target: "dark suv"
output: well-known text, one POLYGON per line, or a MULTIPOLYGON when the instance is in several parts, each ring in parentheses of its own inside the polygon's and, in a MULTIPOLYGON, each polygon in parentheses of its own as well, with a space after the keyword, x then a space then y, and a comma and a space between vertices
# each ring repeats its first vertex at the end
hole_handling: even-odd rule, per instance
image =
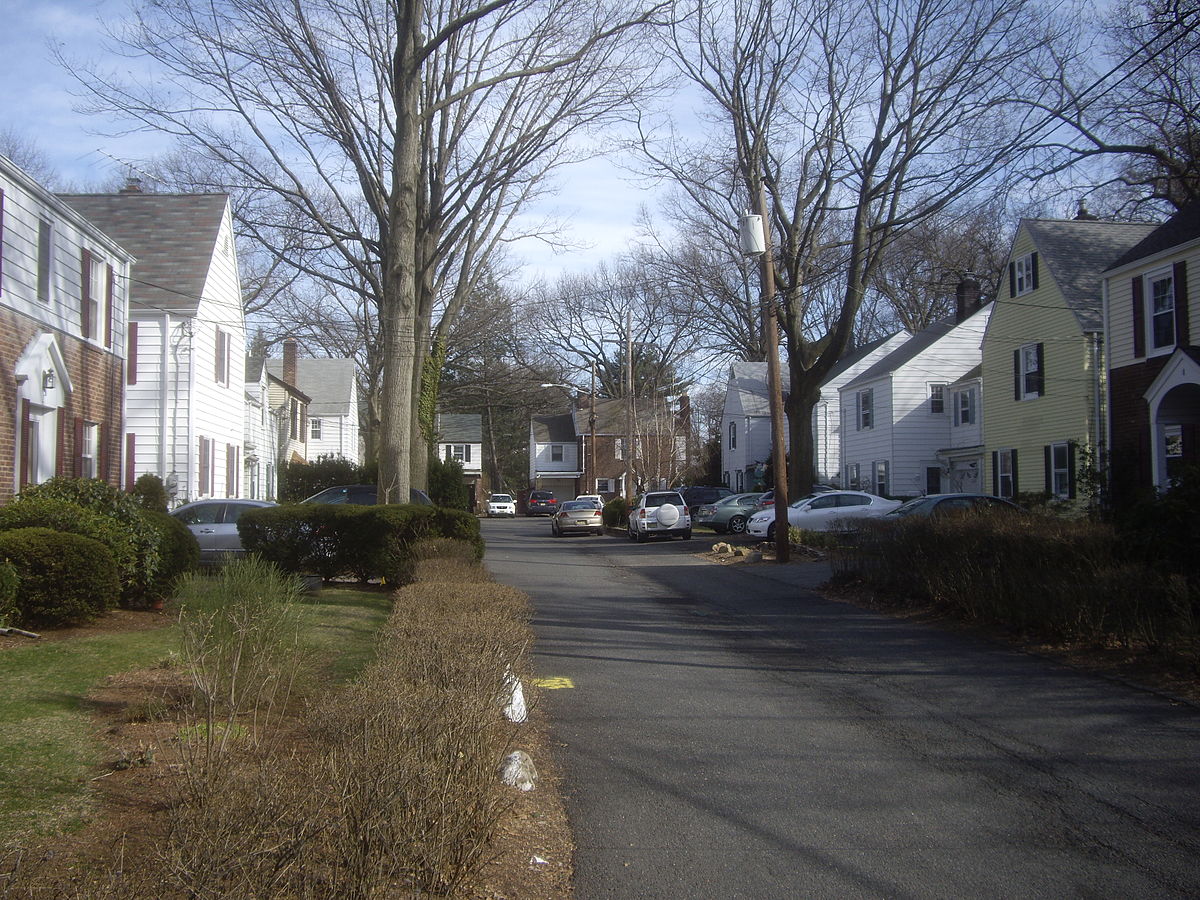
POLYGON ((700 506, 707 504, 713 504, 725 497, 731 496, 734 492, 728 488, 720 486, 694 485, 684 487, 679 490, 687 506, 689 515, 695 516, 700 506))
POLYGON ((558 510, 558 503, 552 491, 534 490, 527 495, 525 516, 544 515, 552 515, 558 510))

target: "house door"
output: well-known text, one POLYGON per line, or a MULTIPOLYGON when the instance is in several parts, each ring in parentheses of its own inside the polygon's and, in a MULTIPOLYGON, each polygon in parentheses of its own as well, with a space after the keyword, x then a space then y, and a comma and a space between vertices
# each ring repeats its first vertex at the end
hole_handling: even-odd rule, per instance
POLYGON ((930 495, 942 492, 941 481, 941 466, 927 466, 925 472, 926 476, 925 493, 930 495))

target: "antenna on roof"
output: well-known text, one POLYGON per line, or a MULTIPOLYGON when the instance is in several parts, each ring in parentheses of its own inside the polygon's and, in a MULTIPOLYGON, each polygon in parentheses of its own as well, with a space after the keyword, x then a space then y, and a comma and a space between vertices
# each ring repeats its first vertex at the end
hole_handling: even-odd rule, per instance
POLYGON ((126 182, 120 193, 138 193, 142 192, 143 179, 153 182, 162 180, 139 168, 132 162, 118 158, 97 147, 96 152, 102 155, 126 169, 126 182))

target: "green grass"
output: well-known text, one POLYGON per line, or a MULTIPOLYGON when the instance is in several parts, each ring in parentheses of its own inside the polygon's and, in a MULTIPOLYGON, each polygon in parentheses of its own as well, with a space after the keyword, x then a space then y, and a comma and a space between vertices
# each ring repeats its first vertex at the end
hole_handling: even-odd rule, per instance
MULTIPOLYGON (((23 834, 44 834, 71 830, 88 814, 91 793, 89 780, 102 752, 85 699, 90 690, 109 675, 154 665, 179 648, 178 628, 169 625, 159 629, 107 634, 70 640, 30 644, 0 652, 0 805, 0 848, 23 834)), ((375 634, 392 609, 389 593, 333 587, 322 591, 303 604, 303 640, 319 663, 319 678, 326 682, 340 682, 356 676, 375 656, 375 634)))

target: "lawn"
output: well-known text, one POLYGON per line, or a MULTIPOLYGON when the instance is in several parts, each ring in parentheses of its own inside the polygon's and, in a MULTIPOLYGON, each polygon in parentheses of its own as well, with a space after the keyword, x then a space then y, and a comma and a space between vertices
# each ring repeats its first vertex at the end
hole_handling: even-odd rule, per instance
MULTIPOLYGON (((7 645, 0 653, 0 773, 0 847, 22 834, 44 834, 72 830, 87 816, 91 802, 90 778, 101 755, 87 694, 111 675, 155 666, 169 659, 178 646, 178 635, 171 618, 117 611, 98 623, 57 639, 7 645)), ((306 621, 304 639, 323 680, 332 684, 353 677, 373 657, 376 632, 390 613, 390 594, 339 587, 318 592, 303 608, 306 621)))

